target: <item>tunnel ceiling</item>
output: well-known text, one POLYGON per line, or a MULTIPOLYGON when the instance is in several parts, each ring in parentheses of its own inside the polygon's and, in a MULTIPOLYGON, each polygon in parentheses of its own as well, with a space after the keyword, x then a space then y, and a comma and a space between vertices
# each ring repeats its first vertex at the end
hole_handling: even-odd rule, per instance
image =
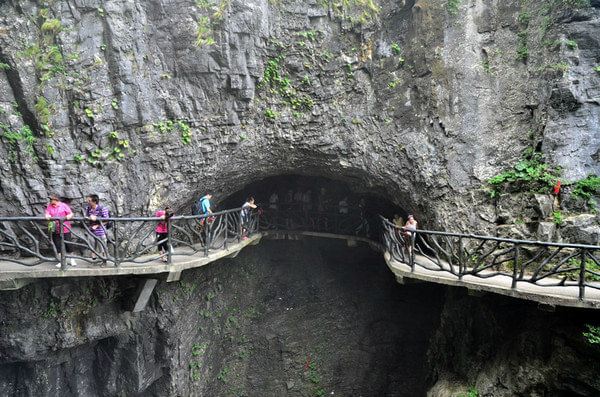
POLYGON ((275 175, 295 174, 325 177, 343 181, 359 192, 372 192, 440 227, 488 229, 494 226, 494 208, 483 188, 486 179, 517 161, 527 147, 540 147, 574 179, 599 170, 594 156, 600 145, 597 132, 600 107, 594 93, 599 76, 590 71, 600 57, 598 38, 599 5, 575 9, 566 2, 555 2, 549 9, 535 2, 460 3, 450 10, 447 0, 375 1, 376 7, 366 7, 363 2, 324 2, 248 0, 109 2, 98 8, 67 0, 8 2, 0 3, 0 169, 0 213, 38 214, 50 191, 78 200, 94 191, 120 215, 140 214, 165 204, 184 208, 199 194, 210 191, 225 196, 253 182, 275 175), (544 19, 552 21, 542 36, 529 36, 527 60, 516 59, 520 31, 541 25, 544 19), (578 41, 576 52, 559 43, 565 37, 578 41), (559 74, 550 66, 567 62, 569 73, 559 74), (555 47, 543 46, 544 40, 558 40, 555 47))

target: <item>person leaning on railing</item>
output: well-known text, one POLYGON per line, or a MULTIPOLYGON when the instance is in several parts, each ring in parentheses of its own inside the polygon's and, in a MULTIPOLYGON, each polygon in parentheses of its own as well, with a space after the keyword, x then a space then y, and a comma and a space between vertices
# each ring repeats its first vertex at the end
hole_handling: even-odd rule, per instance
POLYGON ((402 227, 403 232, 403 236, 406 242, 408 248, 408 252, 410 253, 416 237, 417 223, 413 215, 408 215, 407 221, 403 228, 402 227))
POLYGON ((101 220, 108 218, 110 214, 108 208, 100 204, 99 196, 95 194, 92 194, 86 197, 87 204, 84 210, 85 217, 90 220, 89 228, 94 236, 93 243, 91 243, 92 253, 92 260, 96 260, 96 253, 107 253, 107 224, 101 220))
POLYGON ((168 236, 169 232, 168 225, 168 219, 172 217, 174 214, 168 205, 164 210, 159 210, 155 212, 155 217, 163 219, 164 220, 158 223, 155 229, 156 235, 156 239, 161 259, 163 262, 167 262, 168 258, 167 254, 169 249, 168 244, 168 236))
MULTIPOLYGON (((69 220, 73 218, 73 214, 69 205, 61 201, 58 195, 52 194, 49 198, 50 201, 45 211, 45 217, 49 220, 52 218, 63 218, 67 219, 63 223, 63 234, 65 250, 66 253, 70 253, 73 251, 70 243, 71 239, 71 223, 69 220)), ((52 221, 48 223, 48 229, 53 244, 59 257, 61 257, 62 252, 61 243, 60 221, 52 221)), ((70 264, 73 267, 77 265, 75 259, 71 257, 70 264)), ((59 268, 61 267, 61 261, 55 266, 59 268)))

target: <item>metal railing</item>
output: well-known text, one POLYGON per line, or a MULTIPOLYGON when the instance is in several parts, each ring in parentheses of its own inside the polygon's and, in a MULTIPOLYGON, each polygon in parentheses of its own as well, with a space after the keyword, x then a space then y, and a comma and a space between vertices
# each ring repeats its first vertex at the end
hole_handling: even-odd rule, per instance
POLYGON ((261 230, 299 231, 306 231, 337 234, 342 235, 352 235, 364 237, 369 237, 374 224, 364 217, 358 211, 346 213, 318 212, 312 211, 304 211, 300 209, 280 210, 266 209, 262 211, 260 219, 260 226, 261 230))
POLYGON ((61 270, 66 270, 69 262, 72 258, 77 262, 119 265, 123 263, 147 263, 162 259, 168 264, 172 264, 174 256, 190 256, 202 252, 207 256, 210 250, 226 249, 230 243, 241 241, 244 237, 258 232, 258 212, 253 212, 242 222, 241 207, 206 215, 184 216, 175 216, 165 219, 153 217, 103 218, 93 222, 85 217, 74 217, 69 220, 63 218, 27 217, 0 217, 0 262, 9 262, 27 266, 35 266, 47 262, 60 263, 61 270), (158 222, 165 222, 168 230, 166 241, 158 239, 155 230, 158 222), (95 234, 92 225, 98 225, 100 220, 107 236, 106 240, 95 234), (162 254, 158 253, 158 246, 166 242, 168 249, 162 254))
POLYGON ((542 287, 579 287, 579 299, 584 300, 586 288, 600 290, 600 246, 520 240, 465 234, 423 230, 411 231, 394 224, 381 216, 383 228, 383 244, 392 259, 407 264, 413 273, 417 266, 430 271, 450 273, 460 279, 466 276, 472 276, 484 279, 501 275, 511 277, 511 286, 514 290, 520 282, 535 284, 542 287))
POLYGON ((208 215, 174 216, 165 220, 154 217, 112 218, 102 219, 103 225, 113 225, 107 232, 107 241, 96 235, 92 229, 93 222, 89 218, 77 217, 72 219, 35 217, 0 217, 0 262, 9 262, 27 266, 34 266, 44 263, 60 263, 61 270, 66 270, 71 258, 79 262, 115 265, 148 263, 162 259, 171 265, 175 256, 190 256, 202 253, 206 256, 212 250, 226 249, 229 244, 241 241, 244 237, 263 230, 308 231, 365 237, 381 236, 383 248, 393 260, 407 264, 413 272, 420 267, 432 272, 446 272, 461 279, 467 275, 483 279, 502 275, 510 278, 512 288, 523 282, 545 287, 579 287, 579 299, 584 299, 586 288, 600 290, 600 246, 532 241, 423 230, 411 231, 396 225, 382 217, 376 220, 367 218, 359 211, 347 213, 330 213, 306 211, 299 209, 252 211, 245 220, 241 215, 241 207, 208 215), (166 242, 168 249, 161 254, 157 248, 164 242, 157 239, 155 231, 158 222, 166 222, 168 232, 166 242))

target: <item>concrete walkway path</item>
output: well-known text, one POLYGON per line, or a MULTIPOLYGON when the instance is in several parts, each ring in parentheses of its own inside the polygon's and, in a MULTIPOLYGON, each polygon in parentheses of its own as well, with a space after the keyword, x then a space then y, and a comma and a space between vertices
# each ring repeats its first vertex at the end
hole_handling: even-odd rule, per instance
MULTIPOLYGON (((446 264, 447 269, 440 268, 438 264, 423 256, 415 255, 415 269, 413 273, 408 264, 392 259, 390 254, 385 251, 384 255, 387 265, 400 281, 405 278, 438 283, 447 285, 465 287, 471 290, 497 293, 521 299, 535 301, 543 304, 574 307, 600 309, 600 282, 589 283, 597 288, 586 287, 584 300, 579 300, 579 286, 573 281, 574 285, 560 286, 553 286, 561 280, 554 278, 539 279, 536 284, 526 281, 518 281, 516 288, 512 289, 512 277, 500 274, 494 271, 482 271, 478 273, 485 278, 470 275, 466 275, 461 278, 449 272, 450 265, 446 264)), ((456 265, 453 269, 458 272, 456 265)))
POLYGON ((114 276, 125 275, 143 275, 169 273, 168 281, 176 281, 183 270, 201 267, 222 258, 234 256, 247 246, 258 244, 262 237, 262 233, 257 233, 238 243, 236 238, 228 242, 228 248, 211 249, 206 257, 201 247, 197 247, 199 253, 187 248, 176 248, 172 255, 172 264, 163 263, 156 253, 137 258, 135 262, 122 262, 116 268, 111 261, 105 266, 101 266, 99 262, 93 264, 85 261, 79 260, 76 267, 69 266, 65 271, 55 267, 56 262, 48 262, 33 266, 27 266, 5 261, 0 261, 0 289, 16 289, 33 280, 45 278, 114 276))

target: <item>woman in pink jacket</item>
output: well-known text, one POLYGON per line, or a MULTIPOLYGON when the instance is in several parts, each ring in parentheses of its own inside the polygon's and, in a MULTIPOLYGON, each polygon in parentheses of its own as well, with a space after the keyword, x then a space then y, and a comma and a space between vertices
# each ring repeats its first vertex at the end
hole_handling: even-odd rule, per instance
MULTIPOLYGON (((65 245, 66 254, 74 252, 69 242, 71 241, 71 222, 69 221, 74 216, 68 204, 61 202, 59 197, 55 193, 49 197, 50 201, 45 211, 45 215, 46 219, 55 218, 66 218, 63 222, 63 233, 65 245)), ((58 255, 60 257, 62 251, 61 246, 61 233, 59 225, 60 225, 59 221, 55 221, 48 224, 51 232, 51 239, 58 255)), ((70 258, 70 266, 76 266, 75 258, 70 258)), ((60 268, 61 266, 60 260, 56 267, 60 268)))

